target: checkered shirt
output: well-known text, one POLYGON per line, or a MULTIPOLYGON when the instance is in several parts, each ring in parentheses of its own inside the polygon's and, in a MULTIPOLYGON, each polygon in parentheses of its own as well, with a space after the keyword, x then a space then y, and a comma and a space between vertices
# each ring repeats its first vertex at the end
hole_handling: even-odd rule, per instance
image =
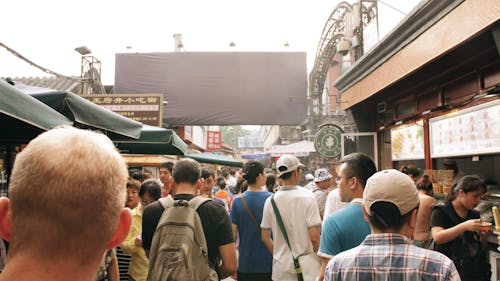
POLYGON ((328 264, 325 273, 325 281, 353 280, 368 281, 373 280, 382 281, 380 280, 418 281, 422 280, 429 281, 440 280, 451 281, 460 280, 457 270, 452 261, 444 255, 438 252, 420 248, 413 245, 411 241, 400 234, 389 233, 368 235, 359 246, 336 255, 328 264))

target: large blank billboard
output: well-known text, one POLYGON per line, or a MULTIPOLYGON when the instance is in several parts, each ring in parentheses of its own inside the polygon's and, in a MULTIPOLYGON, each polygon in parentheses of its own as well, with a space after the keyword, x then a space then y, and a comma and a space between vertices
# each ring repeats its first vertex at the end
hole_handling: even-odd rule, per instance
POLYGON ((181 53, 125 53, 116 55, 115 80, 114 93, 124 94, 129 93, 162 93, 166 103, 163 109, 163 125, 298 125, 307 118, 307 83, 306 54, 302 52, 183 52, 181 53))

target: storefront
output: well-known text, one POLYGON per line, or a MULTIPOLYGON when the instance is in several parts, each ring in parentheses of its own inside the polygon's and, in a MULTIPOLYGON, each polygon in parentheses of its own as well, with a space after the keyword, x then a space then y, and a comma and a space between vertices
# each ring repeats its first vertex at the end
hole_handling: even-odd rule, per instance
MULTIPOLYGON (((434 175, 434 182, 438 183, 439 193, 446 194, 450 179, 448 175, 438 175, 440 170, 445 169, 444 162, 455 162, 462 174, 478 174, 487 181, 489 195, 482 203, 482 218, 488 219, 492 205, 499 205, 500 161, 500 2, 493 0, 474 1, 470 0, 441 1, 437 0, 423 0, 390 34, 337 80, 334 84, 340 92, 343 107, 353 115, 358 127, 368 132, 376 132, 378 141, 379 169, 398 168, 411 162, 426 173, 434 175)), ((496 236, 489 241, 496 243, 496 236)), ((496 244, 490 248, 496 252, 496 244)))
POLYGON ((500 148, 498 100, 500 96, 500 3, 496 1, 424 1, 390 34, 346 73, 333 83, 340 91, 343 108, 352 113, 358 126, 368 132, 377 132, 378 144, 379 168, 397 168, 405 163, 412 162, 422 169, 440 169, 445 158, 454 158, 465 173, 478 173, 494 182, 500 182, 500 174, 494 172, 496 167, 500 167, 500 148))

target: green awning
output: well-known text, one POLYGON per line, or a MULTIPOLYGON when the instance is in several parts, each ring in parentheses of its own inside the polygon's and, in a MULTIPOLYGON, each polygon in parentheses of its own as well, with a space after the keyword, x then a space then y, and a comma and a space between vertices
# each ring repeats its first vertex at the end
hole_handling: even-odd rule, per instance
POLYGON ((244 162, 233 159, 224 155, 212 153, 189 153, 191 154, 187 154, 183 157, 193 158, 192 159, 196 160, 201 163, 207 163, 221 165, 236 167, 242 167, 244 162))
POLYGON ((29 95, 24 93, 11 85, 0 79, 0 142, 7 143, 26 143, 44 131, 48 130, 60 125, 73 125, 73 121, 54 110, 50 107, 29 95))
POLYGON ((122 153, 137 154, 148 154, 171 155, 184 155, 187 148, 187 145, 173 130, 144 125, 139 139, 113 139, 113 141, 122 153))
MULTIPOLYGON (((114 134, 120 135, 136 139, 140 137, 142 127, 142 123, 132 120, 91 102, 73 93, 58 91, 52 91, 49 89, 42 89, 37 91, 28 93, 33 97, 46 104, 68 118, 75 121, 74 127, 97 129, 114 134), (42 90, 48 90, 43 93, 42 90)), ((111 139, 113 136, 108 134, 111 139)))

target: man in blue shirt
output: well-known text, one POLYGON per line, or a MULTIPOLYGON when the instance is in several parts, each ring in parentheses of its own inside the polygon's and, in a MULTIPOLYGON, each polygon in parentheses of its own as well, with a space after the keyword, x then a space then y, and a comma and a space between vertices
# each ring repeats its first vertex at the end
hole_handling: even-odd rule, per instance
POLYGON ((322 266, 318 280, 322 281, 324 272, 328 261, 340 252, 350 249, 359 245, 370 232, 370 228, 368 224, 364 219, 361 207, 361 200, 363 196, 364 187, 368 178, 376 172, 376 167, 372 159, 367 155, 363 153, 353 153, 346 156, 341 160, 337 176, 337 182, 340 198, 342 202, 351 202, 348 206, 336 212, 325 220, 322 229, 318 254, 321 258, 322 262, 322 266))

